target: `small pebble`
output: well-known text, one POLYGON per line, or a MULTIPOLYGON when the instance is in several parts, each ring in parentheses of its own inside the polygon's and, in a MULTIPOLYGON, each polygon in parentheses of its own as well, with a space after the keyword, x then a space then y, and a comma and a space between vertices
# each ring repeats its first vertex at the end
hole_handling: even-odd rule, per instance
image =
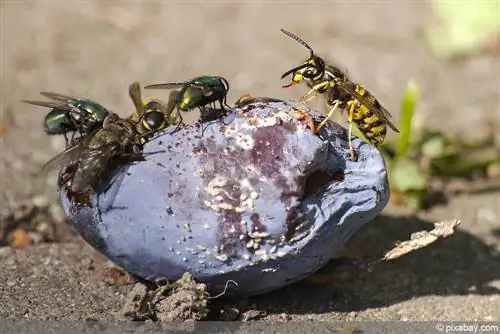
POLYGON ((49 202, 48 198, 42 195, 36 195, 32 200, 33 205, 38 208, 45 208, 49 206, 49 202))
POLYGON ((66 219, 67 218, 65 213, 60 204, 51 204, 49 207, 48 212, 52 219, 57 223, 63 223, 66 219))
POLYGON ((14 253, 14 251, 12 247, 0 247, 0 258, 8 257, 9 256, 14 253))
POLYGON ((500 163, 491 163, 487 168, 486 175, 487 173, 488 178, 493 179, 495 179, 500 178, 500 163))

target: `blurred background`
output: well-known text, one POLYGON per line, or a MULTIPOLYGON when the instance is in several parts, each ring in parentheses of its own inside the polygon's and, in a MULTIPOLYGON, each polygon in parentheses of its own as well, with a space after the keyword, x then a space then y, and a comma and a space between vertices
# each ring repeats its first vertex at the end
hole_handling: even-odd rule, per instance
MULTIPOLYGON (((124 116, 134 110, 127 91, 129 83, 138 80, 142 85, 172 81, 183 81, 202 74, 216 74, 226 77, 231 85, 228 100, 231 105, 243 93, 294 100, 306 92, 304 85, 282 90, 280 75, 308 57, 307 50, 280 32, 280 28, 285 28, 306 40, 318 54, 347 71, 353 80, 365 85, 392 114, 397 126, 401 118, 401 101, 410 80, 418 87, 419 97, 412 123, 426 128, 439 130, 449 135, 478 141, 499 132, 500 106, 500 64, 498 56, 498 5, 491 1, 471 7, 470 2, 330 2, 216 2, 113 2, 89 0, 71 3, 51 1, 2 2, 1 120, 0 203, 8 203, 37 194, 55 199, 55 175, 42 175, 39 166, 65 147, 62 138, 44 135, 42 121, 47 109, 19 103, 21 99, 41 100, 40 91, 49 91, 92 99, 124 116)), ((167 91, 145 91, 144 96, 167 97, 167 91)), ((324 108, 318 98, 311 106, 324 108)), ((389 138, 395 138, 394 133, 389 132, 389 138)))

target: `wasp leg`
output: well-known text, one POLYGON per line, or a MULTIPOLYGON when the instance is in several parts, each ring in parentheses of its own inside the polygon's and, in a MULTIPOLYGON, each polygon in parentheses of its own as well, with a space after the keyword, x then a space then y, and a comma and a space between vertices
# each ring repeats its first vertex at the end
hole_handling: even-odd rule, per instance
POLYGON ((315 89, 313 88, 309 90, 308 93, 307 93, 298 100, 301 103, 306 103, 310 101, 315 98, 318 94, 318 91, 315 89))
POLYGON ((338 100, 336 100, 333 107, 332 108, 325 119, 321 122, 315 130, 316 133, 326 124, 328 120, 332 117, 340 103, 340 101, 338 100))
POLYGON ((355 104, 353 103, 352 103, 349 110, 348 121, 349 125, 348 130, 348 140, 350 155, 350 159, 353 161, 357 161, 357 153, 355 149, 353 148, 352 139, 352 135, 353 117, 355 104))
MULTIPOLYGON (((342 119, 343 113, 342 115, 343 110, 340 110, 340 114, 339 112, 335 118, 333 118, 333 121, 336 123, 340 123, 342 119)), ((325 110, 326 109, 330 108, 330 106, 327 101, 325 101, 324 106, 325 110)))
POLYGON ((328 80, 327 82, 326 80, 314 86, 303 96, 299 99, 300 104, 301 103, 305 103, 308 102, 314 98, 319 94, 319 90, 330 84, 328 80))
POLYGON ((178 114, 179 122, 178 122, 176 127, 170 134, 170 135, 173 134, 178 131, 180 127, 183 122, 183 121, 180 111, 178 114))

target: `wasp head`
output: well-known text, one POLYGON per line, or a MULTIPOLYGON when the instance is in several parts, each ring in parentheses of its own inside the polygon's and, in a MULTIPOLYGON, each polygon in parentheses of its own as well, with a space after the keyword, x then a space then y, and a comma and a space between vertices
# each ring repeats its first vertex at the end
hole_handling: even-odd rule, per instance
POLYGON ((292 78, 291 82, 287 85, 283 86, 285 88, 301 82, 304 80, 308 82, 313 82, 322 79, 325 72, 325 61, 320 57, 314 54, 313 49, 304 41, 297 36, 285 30, 281 29, 283 33, 292 38, 301 44, 309 50, 310 54, 309 58, 302 64, 283 73, 281 77, 282 79, 286 77, 291 74, 292 78))
POLYGON ((166 116, 167 112, 165 107, 163 103, 158 100, 154 99, 150 99, 149 101, 145 101, 144 106, 145 104, 144 110, 145 108, 144 115, 142 121, 142 126, 145 130, 150 131, 156 131, 166 126, 166 116))

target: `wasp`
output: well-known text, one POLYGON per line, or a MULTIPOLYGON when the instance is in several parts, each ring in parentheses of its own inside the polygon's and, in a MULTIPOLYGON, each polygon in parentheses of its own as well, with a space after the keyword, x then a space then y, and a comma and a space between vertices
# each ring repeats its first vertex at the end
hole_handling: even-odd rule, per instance
MULTIPOLYGON (((137 122, 138 118, 141 119, 138 123, 137 130, 139 135, 143 135, 146 133, 153 134, 161 130, 174 123, 176 119, 176 115, 172 116, 175 106, 175 99, 170 98, 167 105, 160 100, 152 98, 142 100, 141 88, 139 82, 135 82, 129 85, 129 95, 135 107, 135 112, 127 119, 137 122)), ((144 144, 149 138, 143 136, 140 143, 144 144)), ((171 93, 171 96, 175 95, 171 93)))
POLYGON ((137 123, 127 119, 121 119, 117 113, 111 113, 104 119, 102 128, 97 130, 82 137, 78 141, 74 141, 70 146, 47 162, 42 168, 43 169, 62 167, 63 171, 58 182, 59 187, 70 182, 68 190, 73 193, 80 194, 85 193, 89 190, 96 192, 101 182, 113 168, 120 164, 145 160, 140 139, 150 133, 139 134, 137 130, 137 123))
POLYGON ((321 94, 325 97, 327 105, 331 108, 326 118, 316 127, 315 132, 319 131, 322 126, 331 118, 337 109, 348 111, 348 120, 349 126, 348 130, 349 146, 351 160, 357 160, 357 154, 352 145, 351 137, 352 133, 352 124, 354 123, 372 145, 378 146, 385 140, 387 126, 399 134, 399 130, 390 122, 391 115, 370 92, 359 84, 350 80, 346 74, 338 68, 326 63, 324 59, 316 55, 311 47, 299 37, 281 28, 284 34, 290 37, 308 49, 310 53, 309 58, 304 63, 285 72, 281 77, 282 79, 292 74, 292 81, 282 88, 286 88, 304 81, 310 89, 305 95, 300 98, 299 102, 304 103, 309 101, 321 94))
POLYGON ((101 128, 105 118, 110 115, 110 111, 100 104, 91 100, 72 97, 61 94, 48 92, 40 92, 41 95, 53 100, 54 101, 39 101, 23 100, 22 102, 34 105, 52 108, 46 115, 44 119, 44 131, 50 135, 64 135, 67 147, 69 142, 67 134, 72 132, 71 141, 73 141, 75 133, 79 133, 82 136, 101 128))
POLYGON ((146 89, 168 89, 181 88, 178 90, 172 90, 168 104, 173 103, 178 112, 179 124, 182 124, 182 116, 180 112, 188 112, 195 108, 199 108, 203 119, 209 118, 206 107, 209 104, 212 108, 211 112, 215 111, 215 102, 219 102, 222 111, 226 111, 225 107, 231 108, 227 104, 226 99, 229 88, 229 84, 227 80, 220 76, 200 76, 184 82, 155 84, 150 85, 143 87, 146 89))

